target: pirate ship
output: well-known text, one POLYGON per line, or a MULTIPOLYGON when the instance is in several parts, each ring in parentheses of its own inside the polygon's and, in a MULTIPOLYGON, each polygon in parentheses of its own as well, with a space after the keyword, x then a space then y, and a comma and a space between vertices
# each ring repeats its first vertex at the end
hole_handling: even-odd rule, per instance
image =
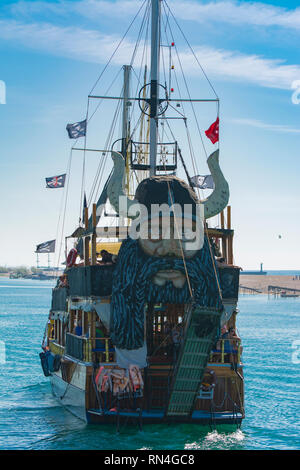
MULTIPOLYGON (((73 146, 72 151, 81 150, 85 155, 90 151, 99 151, 104 165, 111 161, 112 167, 96 201, 85 204, 81 192, 83 219, 71 236, 66 237, 66 269, 53 290, 51 307, 40 354, 44 374, 50 377, 53 393, 62 405, 88 423, 118 423, 133 418, 141 427, 143 423, 229 423, 240 424, 244 416, 244 389, 241 339, 236 332, 236 323, 240 267, 234 266, 229 187, 219 165, 219 150, 214 149, 207 161, 214 187, 208 198, 200 197, 199 177, 190 177, 189 164, 197 168, 189 128, 188 105, 195 120, 195 104, 216 105, 217 119, 206 133, 214 146, 218 141, 219 98, 193 99, 190 94, 174 96, 173 82, 178 83, 175 62, 184 77, 181 61, 174 38, 171 23, 179 27, 165 0, 144 1, 136 17, 142 14, 142 23, 139 33, 139 45, 145 31, 144 48, 148 43, 147 31, 151 31, 151 51, 140 55, 138 93, 134 96, 130 87, 134 61, 124 68, 122 91, 116 96, 90 94, 88 100, 118 101, 122 135, 113 141, 113 131, 103 149, 88 149, 86 128, 90 118, 67 127, 70 138, 84 136, 84 149, 73 146), (151 64, 150 73, 144 63, 149 55, 151 64), (184 144, 180 125, 186 131, 184 144), (162 67, 166 71, 162 80, 162 67), (177 175, 181 170, 183 178, 177 175)), ((202 133, 197 122, 198 136, 203 144, 202 133)))

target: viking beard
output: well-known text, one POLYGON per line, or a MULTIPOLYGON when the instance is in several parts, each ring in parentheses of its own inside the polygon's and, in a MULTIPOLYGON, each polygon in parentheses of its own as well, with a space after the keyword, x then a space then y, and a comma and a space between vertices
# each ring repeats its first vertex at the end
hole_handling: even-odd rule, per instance
POLYGON ((129 238, 122 243, 113 277, 111 305, 111 338, 115 346, 122 349, 138 349, 144 345, 144 315, 145 303, 160 303, 183 304, 191 301, 200 306, 214 307, 218 309, 223 308, 218 288, 218 281, 216 277, 217 269, 210 253, 208 242, 206 236, 203 246, 192 259, 183 260, 179 258, 159 258, 146 255, 141 249, 137 240, 133 240, 129 238), (168 281, 161 285, 157 285, 153 281, 159 271, 170 271, 177 271, 188 276, 189 282, 185 282, 182 288, 176 288, 172 282, 168 281), (190 287, 192 291, 191 296, 190 287))

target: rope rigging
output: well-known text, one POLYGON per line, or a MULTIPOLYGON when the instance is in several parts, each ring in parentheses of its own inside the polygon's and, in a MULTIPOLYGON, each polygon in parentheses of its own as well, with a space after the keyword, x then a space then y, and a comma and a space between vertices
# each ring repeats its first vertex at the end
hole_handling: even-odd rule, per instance
MULTIPOLYGON (((134 68, 133 71, 137 79, 137 90, 141 83, 142 65, 145 59, 147 48, 149 28, 151 1, 145 1, 141 6, 110 58, 91 90, 91 94, 99 82, 111 61, 127 35, 133 24, 143 9, 144 9, 144 13, 136 42, 134 48, 130 63, 132 68, 142 42, 142 36, 144 32, 144 38, 143 49, 139 66, 139 75, 136 74, 134 68)), ((175 19, 173 14, 167 2, 163 1, 162 4, 165 16, 162 20, 163 27, 162 29, 168 44, 170 44, 169 37, 171 37, 175 48, 177 58, 186 89, 188 93, 189 99, 191 99, 179 54, 174 39, 174 35, 171 29, 170 20, 172 18, 192 53, 215 95, 218 98, 215 90, 208 78, 195 53, 191 47, 178 23, 175 19)), ((164 83, 167 84, 167 76, 165 55, 163 51, 164 47, 161 47, 161 55, 163 66, 164 83)), ((205 155, 207 155, 195 110, 192 102, 190 102, 198 129, 205 155)), ((191 159, 196 173, 197 167, 196 160, 191 145, 190 139, 188 139, 189 143, 191 159)), ((169 48, 169 88, 171 81, 171 46, 165 46, 169 48)), ((130 121, 132 121, 135 109, 135 100, 132 107, 130 121)), ((179 94, 180 90, 176 73, 174 70, 174 75, 177 85, 179 94)), ((95 185, 94 181, 89 201, 89 205, 93 197, 93 190, 95 185)), ((137 123, 131 135, 133 135, 141 121, 138 119, 137 123)), ((169 104, 173 109, 186 118, 186 115, 178 112, 169 102, 169 104)), ((99 104, 91 117, 93 117, 101 103, 97 103, 99 104)), ((99 174, 99 169, 94 179, 96 180, 99 174)))
MULTIPOLYGON (((176 20, 167 2, 163 0, 162 4, 163 16, 162 14, 160 44, 163 79, 166 87, 171 88, 172 75, 175 79, 180 101, 182 98, 177 73, 172 64, 172 50, 174 50, 185 88, 189 98, 188 102, 191 106, 192 112, 198 131, 204 152, 207 158, 207 153, 193 103, 191 97, 180 56, 175 41, 171 26, 172 19, 184 39, 214 94, 218 100, 218 96, 213 86, 209 80, 194 51, 185 36, 180 26, 176 20), (164 41, 168 46, 162 46, 164 41)), ((138 17, 143 13, 137 39, 135 43, 130 62, 136 80, 136 94, 142 85, 141 81, 142 71, 146 70, 144 65, 148 57, 148 41, 151 10, 151 0, 145 0, 140 7, 97 79, 90 91, 87 104, 86 119, 88 124, 94 118, 105 98, 100 99, 95 109, 90 112, 90 97, 99 83, 138 17), (141 58, 136 66, 139 70, 138 75, 133 67, 137 58, 141 58)), ((106 154, 103 150, 92 184, 87 203, 88 208, 100 190, 107 162, 106 154)), ((189 152, 194 173, 199 173, 187 121, 187 116, 183 102, 181 104, 182 113, 169 101, 170 109, 183 120, 189 152)), ((81 218, 86 182, 86 166, 87 132, 84 139, 81 188, 79 217, 81 218)), ((122 101, 119 99, 105 145, 105 149, 109 149, 113 140, 122 101)), ((174 136, 168 117, 164 114, 162 120, 161 132, 158 132, 160 143, 163 143, 164 137, 167 133, 166 124, 172 136, 174 136)), ((140 114, 132 128, 128 141, 132 140, 139 127, 141 136, 144 117, 140 114)), ((132 103, 130 115, 130 124, 135 121, 136 99, 132 103)), ((121 67, 108 87, 104 96, 108 94, 120 75, 121 67)), ((189 182, 190 178, 180 149, 179 157, 189 182)), ((133 177, 139 183, 139 172, 131 171, 129 175, 133 183, 133 177)), ((162 164, 165 168, 167 156, 162 159, 162 164)), ((145 136, 149 137, 149 125, 145 136)), ((200 200, 199 188, 195 188, 200 200)), ((128 179, 126 188, 129 188, 130 180, 128 179)), ((66 202, 65 200, 64 219, 66 210, 66 202)), ((218 112, 219 114, 219 102, 217 100, 218 112)), ((144 148, 145 156, 148 148, 144 148)), ((129 158, 129 149, 126 154, 129 158)))
POLYGON ((97 79, 92 88, 89 94, 90 95, 92 94, 96 87, 99 82, 100 81, 111 62, 113 58, 123 42, 125 38, 131 29, 137 18, 147 2, 149 3, 149 0, 144 0, 144 1, 134 17, 117 46, 110 57, 109 61, 108 61, 97 79))

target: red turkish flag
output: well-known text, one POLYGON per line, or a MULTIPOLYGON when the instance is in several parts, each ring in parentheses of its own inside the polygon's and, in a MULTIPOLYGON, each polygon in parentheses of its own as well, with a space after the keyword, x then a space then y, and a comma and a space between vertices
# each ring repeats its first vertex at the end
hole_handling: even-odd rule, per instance
POLYGON ((219 116, 216 121, 209 127, 209 129, 205 131, 206 136, 210 139, 213 144, 215 144, 218 140, 219 142, 219 116))

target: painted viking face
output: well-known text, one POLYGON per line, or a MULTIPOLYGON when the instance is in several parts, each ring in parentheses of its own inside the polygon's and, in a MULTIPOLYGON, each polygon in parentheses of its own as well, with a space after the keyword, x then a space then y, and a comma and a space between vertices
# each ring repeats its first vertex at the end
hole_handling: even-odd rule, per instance
MULTIPOLYGON (((181 208, 181 219, 198 220, 197 207, 201 206, 201 220, 210 218, 222 211, 227 204, 229 195, 228 185, 220 169, 218 158, 219 152, 215 151, 209 158, 207 162, 215 183, 215 189, 207 199, 200 201, 194 190, 187 183, 173 175, 160 175, 147 178, 139 183, 133 200, 126 196, 124 188, 125 161, 121 154, 112 151, 114 169, 107 188, 107 194, 111 204, 119 215, 133 219, 131 227, 136 234, 139 227, 148 234, 149 226, 149 216, 152 223, 152 231, 149 236, 127 237, 122 243, 114 271, 111 306, 111 339, 118 348, 131 350, 145 347, 145 305, 154 303, 185 304, 191 302, 191 289, 195 303, 200 306, 206 306, 221 309, 221 301, 208 242, 205 236, 202 248, 191 246, 190 232, 184 229, 181 238, 176 236, 177 228, 173 218, 168 225, 171 233, 167 236, 164 231, 163 220, 154 220, 153 206, 167 205, 170 215, 176 214, 176 223, 178 219, 178 213, 174 207, 177 203, 181 208), (191 205, 192 210, 188 218, 185 209, 185 205, 191 205), (123 199, 126 198, 127 214, 123 210, 123 199), (184 273, 188 273, 188 283, 184 273), (145 207, 147 214, 142 212, 145 207)), ((199 326, 202 334, 207 328, 207 317, 199 326)))
MULTIPOLYGON (((191 260, 202 247, 203 239, 197 232, 201 226, 198 222, 194 228, 192 220, 199 220, 198 208, 201 207, 201 220, 210 218, 221 212, 228 203, 229 193, 228 185, 219 166, 219 151, 217 150, 208 158, 207 162, 215 184, 215 189, 207 199, 199 201, 195 192, 188 184, 175 176, 164 175, 147 178, 140 183, 136 191, 135 199, 130 199, 125 195, 124 188, 125 161, 122 155, 117 152, 111 152, 114 163, 114 170, 107 189, 108 197, 116 212, 120 214, 121 200, 125 199, 128 211, 127 216, 136 220, 145 206, 147 214, 151 214, 151 227, 149 235, 149 215, 145 216, 144 223, 140 221, 133 225, 137 228, 140 224, 141 236, 138 236, 140 248, 155 261, 160 258, 167 258, 191 260), (170 232, 166 235, 162 217, 155 219, 152 215, 152 205, 161 205, 165 203, 170 210, 178 203, 182 210, 183 227, 178 238, 177 219, 170 217, 165 227, 170 232), (186 217, 185 206, 189 205, 193 208, 190 217, 186 217), (194 231, 198 243, 194 244, 191 235, 194 231), (137 205, 140 209, 136 213, 137 205), (135 214, 131 214, 131 208, 135 214)), ((162 269, 153 276, 152 281, 162 287, 167 281, 171 281, 176 288, 182 288, 186 281, 185 275, 181 272, 171 269, 162 269)))
MULTIPOLYGON (((200 227, 193 221, 189 219, 176 221, 173 216, 168 218, 157 217, 141 224, 141 236, 139 239, 139 244, 142 250, 149 256, 156 258, 166 258, 168 257, 189 259, 193 258, 202 246, 195 246, 195 250, 191 249, 192 241, 200 238, 200 227)), ((186 282, 186 278, 184 274, 177 270, 167 269, 169 270, 161 270, 156 273, 152 280, 156 285, 163 286, 170 280, 175 288, 182 288, 186 282)))
POLYGON ((155 257, 173 257, 182 258, 182 255, 188 259, 193 257, 202 246, 197 244, 195 240, 195 249, 191 249, 193 240, 200 239, 200 229, 195 222, 188 220, 177 221, 173 217, 165 218, 157 217, 141 224, 141 236, 139 239, 139 243, 143 251, 148 255, 155 257))

